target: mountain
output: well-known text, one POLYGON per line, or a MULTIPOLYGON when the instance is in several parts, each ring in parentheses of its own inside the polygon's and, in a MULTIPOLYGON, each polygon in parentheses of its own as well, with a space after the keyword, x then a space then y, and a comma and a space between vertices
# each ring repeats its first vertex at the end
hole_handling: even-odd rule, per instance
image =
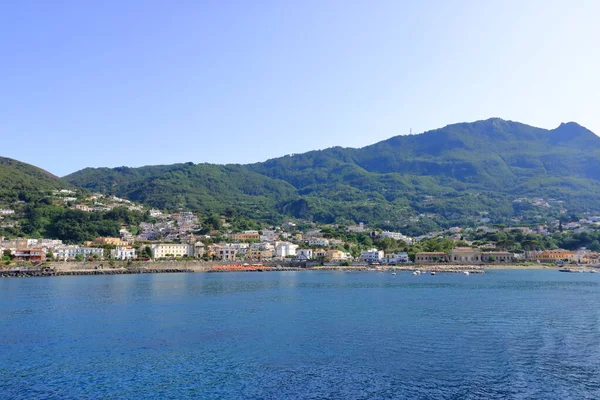
POLYGON ((31 192, 46 191, 56 189, 68 188, 70 185, 61 179, 42 169, 25 163, 8 158, 0 157, 0 200, 6 201, 16 199, 20 193, 31 192))
POLYGON ((222 212, 232 209, 254 218, 271 218, 277 214, 277 203, 297 197, 296 190, 293 186, 286 182, 264 176, 238 165, 219 165, 185 163, 163 166, 151 166, 139 168, 87 168, 65 177, 65 182, 94 191, 122 196, 157 208, 174 210, 180 208, 195 210, 222 212))
POLYGON ((226 209, 234 209, 249 216, 274 218, 289 215, 321 222, 365 222, 391 228, 409 227, 424 231, 443 225, 472 221, 483 216, 501 222, 517 217, 532 220, 549 215, 558 216, 564 208, 571 212, 600 211, 600 137, 572 121, 550 131, 516 122, 493 118, 488 120, 455 124, 420 134, 399 136, 359 149, 338 147, 277 158, 260 163, 245 165, 182 164, 135 168, 85 169, 65 177, 65 182, 77 186, 124 196, 161 208, 185 207, 206 212, 222 212, 226 209), (535 202, 535 198, 544 198, 543 202, 535 202))

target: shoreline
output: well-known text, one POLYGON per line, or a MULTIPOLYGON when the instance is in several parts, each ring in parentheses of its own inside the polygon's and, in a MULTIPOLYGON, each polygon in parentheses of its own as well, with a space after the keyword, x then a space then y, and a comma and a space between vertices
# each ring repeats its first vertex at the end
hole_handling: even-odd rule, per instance
POLYGON ((535 270, 548 269, 557 271, 562 267, 542 265, 523 265, 513 264, 509 265, 494 264, 490 265, 427 265, 379 266, 375 267, 363 266, 325 266, 303 267, 277 267, 266 265, 256 266, 252 268, 242 269, 231 266, 202 266, 162 267, 104 268, 93 267, 83 268, 25 268, 18 270, 0 270, 0 278, 48 277, 65 276, 91 276, 114 275, 152 274, 173 273, 220 273, 243 272, 281 272, 314 271, 363 272, 371 271, 376 272, 413 272, 419 270, 423 272, 448 273, 465 273, 482 274, 489 270, 535 270))

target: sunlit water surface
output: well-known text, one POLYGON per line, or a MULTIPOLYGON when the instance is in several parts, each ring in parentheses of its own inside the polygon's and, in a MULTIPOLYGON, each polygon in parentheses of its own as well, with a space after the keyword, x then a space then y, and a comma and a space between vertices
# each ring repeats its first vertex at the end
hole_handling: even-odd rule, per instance
POLYGON ((0 399, 326 399, 600 399, 600 274, 571 274, 543 271, 491 271, 484 275, 445 274, 414 276, 410 274, 318 272, 186 274, 0 279, 0 399))

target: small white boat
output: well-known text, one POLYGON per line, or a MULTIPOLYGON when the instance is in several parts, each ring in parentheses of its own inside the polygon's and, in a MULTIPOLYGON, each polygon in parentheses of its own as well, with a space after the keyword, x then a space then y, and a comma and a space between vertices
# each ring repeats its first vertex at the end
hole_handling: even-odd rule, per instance
POLYGON ((392 272, 392 275, 396 275, 396 272, 392 272))
POLYGON ((468 271, 464 271, 464 275, 470 275, 470 272, 468 271))
POLYGON ((436 273, 437 272, 433 271, 432 270, 431 275, 436 275, 436 273))
POLYGON ((416 276, 417 275, 419 275, 417 271, 414 271, 412 274, 416 276))

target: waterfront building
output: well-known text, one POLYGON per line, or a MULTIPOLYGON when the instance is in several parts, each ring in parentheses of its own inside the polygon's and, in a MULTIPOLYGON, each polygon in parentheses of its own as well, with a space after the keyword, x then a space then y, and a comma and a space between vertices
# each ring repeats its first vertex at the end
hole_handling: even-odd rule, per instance
POLYGON ((102 258, 105 251, 101 248, 86 247, 82 247, 77 245, 70 245, 68 246, 59 246, 55 248, 53 254, 56 259, 61 260, 70 260, 74 259, 78 256, 85 258, 94 257, 94 255, 98 258, 102 258))
POLYGON ((126 260, 135 259, 136 257, 136 252, 134 248, 128 247, 124 247, 120 246, 113 249, 111 251, 111 257, 115 259, 122 260, 126 260))
POLYGON ((325 258, 327 254, 326 250, 322 249, 317 249, 313 251, 314 258, 320 259, 320 258, 324 259, 325 258))
POLYGON ((327 249, 326 255, 325 257, 326 261, 335 262, 345 261, 349 259, 349 255, 347 253, 340 250, 332 249, 328 250, 327 249))
POLYGON ((535 259, 540 262, 544 263, 567 262, 571 261, 575 258, 575 253, 571 251, 559 249, 554 250, 545 250, 535 255, 535 259))
POLYGON ((274 248, 272 244, 266 243, 252 244, 246 256, 247 259, 260 261, 265 260, 269 260, 273 258, 274 252, 274 248))
POLYGON ((515 262, 515 255, 512 253, 504 251, 497 251, 493 252, 482 252, 482 261, 485 263, 508 263, 515 262))
POLYGON ((384 251, 373 248, 374 249, 369 249, 365 251, 361 252, 360 256, 361 257, 359 258, 368 263, 378 263, 383 261, 384 259, 384 251))
POLYGON ((219 244, 213 246, 212 251, 217 259, 225 261, 232 261, 237 259, 238 252, 238 248, 233 244, 219 244))
POLYGON ((296 256, 296 252, 299 246, 298 245, 287 242, 278 242, 275 248, 275 255, 277 258, 281 258, 281 259, 290 257, 294 257, 296 256))
POLYGON ((463 247, 457 247, 450 252, 450 262, 457 264, 465 263, 472 264, 478 264, 483 262, 482 257, 481 251, 479 248, 463 247))
POLYGON ((297 260, 309 260, 313 258, 313 250, 311 249, 299 249, 301 250, 297 250, 296 257, 297 260))
POLYGON ((449 255, 444 252, 418 252, 415 257, 415 263, 420 264, 427 264, 438 263, 442 262, 447 263, 449 260, 449 255))
POLYGON ((385 258, 387 264, 398 264, 407 263, 409 262, 409 258, 408 253, 404 252, 400 252, 394 254, 394 253, 386 255, 385 258))
POLYGON ((194 255, 194 246, 189 244, 162 243, 158 244, 153 244, 150 246, 152 253, 153 258, 181 257, 194 255))
POLYGON ((34 248, 32 249, 17 249, 15 253, 15 259, 19 261, 40 262, 44 262, 46 259, 46 254, 44 250, 40 248, 34 248))
POLYGON ((194 244, 194 256, 199 258, 203 256, 205 253, 205 246, 201 241, 200 243, 199 241, 194 244))

